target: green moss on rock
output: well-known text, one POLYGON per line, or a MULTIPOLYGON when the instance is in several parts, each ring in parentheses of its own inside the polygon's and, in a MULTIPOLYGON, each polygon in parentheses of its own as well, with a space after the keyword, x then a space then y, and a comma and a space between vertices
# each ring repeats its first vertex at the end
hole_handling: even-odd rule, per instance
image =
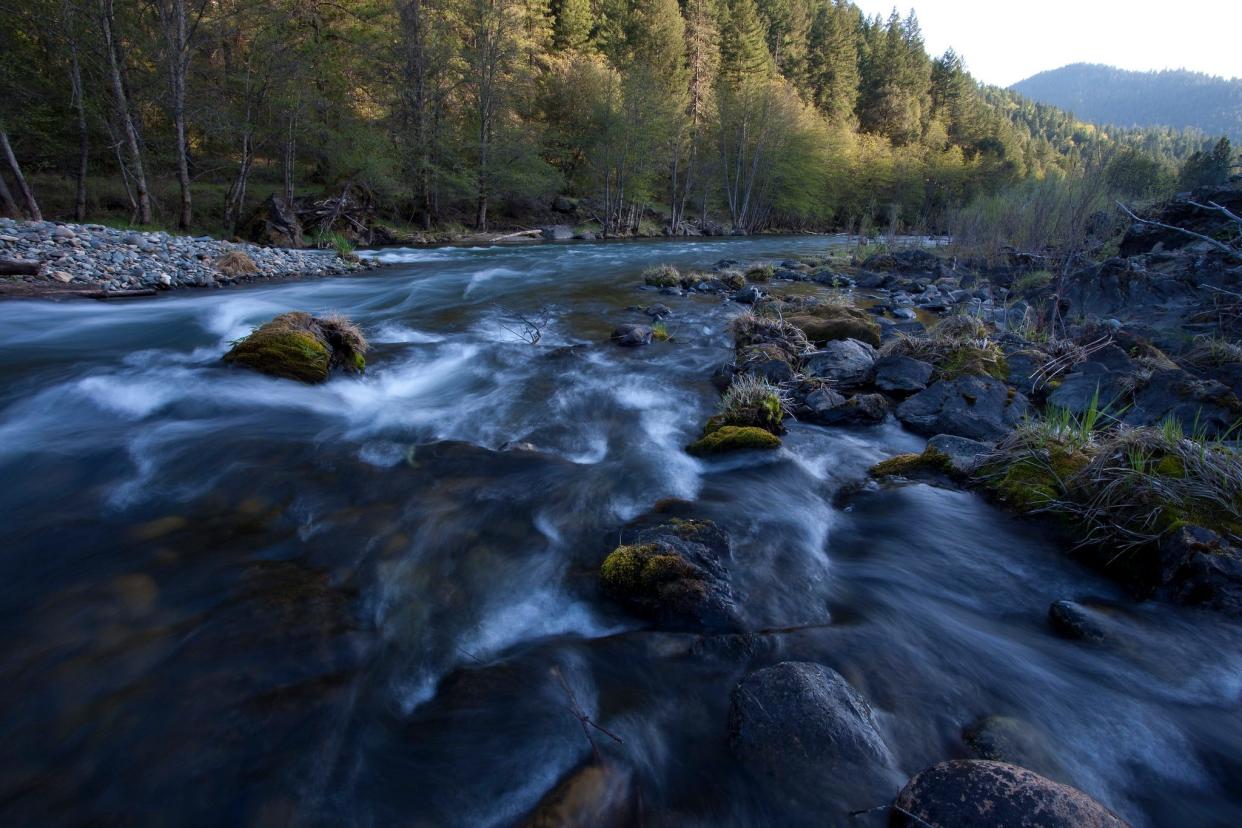
POLYGON ((865 312, 851 307, 832 305, 820 305, 788 317, 787 321, 803 332, 809 340, 820 343, 830 341, 846 339, 854 339, 879 348, 881 341, 880 325, 865 312))
POLYGON ((294 312, 280 315, 257 329, 234 345, 224 358, 225 363, 237 365, 269 375, 311 383, 321 382, 327 379, 331 364, 332 352, 309 314, 294 312))
POLYGON ((606 592, 617 597, 632 599, 656 596, 663 585, 673 581, 697 577, 697 570, 673 551, 661 544, 652 543, 639 545, 621 545, 609 554, 602 564, 600 570, 601 585, 606 592))
POLYGON ((699 440, 687 447, 689 454, 702 456, 742 450, 761 450, 778 448, 781 444, 781 440, 766 429, 750 426, 719 425, 703 435, 699 440))
POLYGON ((907 477, 922 472, 938 472, 951 473, 953 469, 949 458, 942 452, 929 448, 921 453, 910 453, 898 455, 879 462, 867 470, 870 476, 877 479, 892 477, 907 477))
POLYGON ((359 373, 365 370, 366 342, 358 328, 342 317, 331 316, 320 319, 303 312, 289 312, 276 317, 235 343, 223 358, 225 362, 272 376, 312 383, 325 382, 333 365, 359 373))
POLYGON ((968 375, 989 376, 1003 381, 1007 379, 1009 372, 1009 367, 1004 354, 998 346, 992 345, 981 347, 971 344, 962 344, 937 365, 940 378, 953 379, 968 375))

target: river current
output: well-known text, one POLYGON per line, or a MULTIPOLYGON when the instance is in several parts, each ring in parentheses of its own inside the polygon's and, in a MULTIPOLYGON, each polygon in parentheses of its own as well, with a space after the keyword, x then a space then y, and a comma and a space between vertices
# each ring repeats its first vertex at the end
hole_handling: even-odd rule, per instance
MULTIPOLYGON (((904 774, 967 753, 961 731, 984 716, 1009 717, 1040 737, 1039 771, 1085 790, 1137 826, 1242 825, 1242 646, 1238 628, 1209 613, 1128 599, 1109 581, 1075 562, 1043 526, 1010 517, 973 494, 918 484, 841 495, 877 460, 924 444, 896 424, 850 429, 793 424, 780 451, 700 461, 684 453, 719 399, 708 378, 732 353, 725 323, 740 308, 712 296, 667 297, 637 290, 643 268, 662 262, 707 269, 716 261, 822 254, 840 238, 745 239, 377 250, 391 267, 359 277, 176 294, 126 303, 15 301, 0 304, 0 519, 0 817, 6 825, 324 825, 501 826, 519 823, 552 787, 593 755, 579 714, 607 729, 586 731, 637 798, 638 825, 788 825, 772 783, 750 779, 728 754, 729 692, 748 671, 783 660, 819 661, 842 673, 869 701, 904 774), (747 627, 763 633, 745 645, 655 631, 599 596, 595 573, 627 523, 670 497, 686 500, 732 536, 730 569, 747 627), (292 309, 347 314, 373 342, 367 373, 309 386, 229 369, 219 361, 231 342, 274 315, 292 309), (1054 637, 1046 623, 1050 601, 1084 599, 1108 609, 1111 644, 1091 645, 1054 637), (606 341, 616 324, 645 319, 628 305, 666 302, 673 342, 623 350, 606 341), (515 336, 515 313, 548 320, 536 345, 515 336)), ((848 813, 874 806, 841 789, 822 824, 852 825, 848 813)))

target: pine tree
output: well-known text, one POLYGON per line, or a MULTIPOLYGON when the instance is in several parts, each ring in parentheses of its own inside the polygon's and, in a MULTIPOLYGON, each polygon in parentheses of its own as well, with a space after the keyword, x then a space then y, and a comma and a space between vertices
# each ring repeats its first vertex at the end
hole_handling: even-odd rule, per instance
POLYGON ((818 6, 808 37, 805 79, 804 83, 810 99, 831 122, 841 124, 853 120, 859 94, 859 28, 861 21, 855 8, 843 0, 832 3, 824 2, 818 6))
POLYGON ((584 49, 589 42, 592 27, 591 0, 558 0, 554 8, 555 21, 553 31, 553 44, 556 49, 562 51, 584 49))

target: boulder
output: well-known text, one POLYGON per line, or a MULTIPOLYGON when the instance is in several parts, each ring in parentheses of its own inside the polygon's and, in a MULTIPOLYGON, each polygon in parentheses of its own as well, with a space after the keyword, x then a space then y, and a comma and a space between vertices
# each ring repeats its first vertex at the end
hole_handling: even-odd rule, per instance
POLYGON ((745 304, 754 304, 760 301, 764 295, 761 289, 754 285, 751 285, 735 292, 731 297, 733 301, 745 304))
POLYGON ((348 371, 361 372, 365 367, 366 342, 356 327, 341 317, 316 318, 305 312, 291 312, 279 315, 233 345, 223 358, 225 362, 272 376, 314 383, 325 381, 332 367, 339 366, 348 371))
POLYGON ((1057 407, 1065 409, 1077 415, 1082 415, 1094 405, 1100 410, 1116 410, 1123 398, 1133 386, 1133 379, 1128 375, 1113 371, 1101 363, 1089 362, 1082 364, 1062 380, 1048 397, 1048 402, 1057 407))
POLYGON ((567 225, 551 225, 540 228, 540 234, 543 239, 547 241, 567 241, 574 239, 574 232, 572 228, 567 225))
POLYGON ((911 779, 895 800, 890 816, 890 825, 896 828, 924 828, 928 825, 959 828, 1122 828, 1128 824, 1098 802, 1077 789, 1055 782, 1023 768, 1002 762, 983 760, 957 760, 940 763, 924 770, 911 779))
POLYGON ((856 394, 846 399, 836 392, 829 389, 821 389, 807 396, 805 417, 808 421, 826 425, 868 425, 881 423, 886 419, 890 409, 890 404, 887 398, 880 394, 856 394))
POLYGON ((1156 425, 1170 417, 1180 422, 1186 433, 1203 432, 1206 437, 1213 438, 1229 433, 1242 415, 1242 403, 1229 387, 1216 380, 1198 379, 1182 369, 1172 368, 1154 372, 1144 387, 1135 394, 1133 403, 1122 418, 1125 423, 1132 425, 1156 425))
POLYGON ((763 343, 744 347, 739 353, 736 364, 739 371, 762 377, 775 385, 794 381, 795 371, 792 360, 787 351, 772 343, 763 343))
POLYGON ((1242 618, 1242 556, 1237 548, 1213 531, 1197 526, 1182 526, 1166 534, 1159 547, 1160 577, 1165 592, 1171 599, 1184 604, 1208 607, 1236 618, 1242 618))
POLYGON ((872 380, 876 361, 876 352, 870 345, 853 339, 846 339, 827 342, 822 349, 806 356, 803 361, 803 370, 807 375, 828 380, 835 386, 844 388, 855 387, 867 384, 872 380))
POLYGON ((611 333, 610 339, 613 343, 625 347, 635 347, 650 344, 654 335, 654 331, 650 326, 637 324, 626 324, 618 327, 611 333))
POLYGON ((997 441, 1007 435, 1028 412, 1029 404, 1023 395, 1013 391, 1000 381, 990 376, 967 375, 953 379, 940 380, 901 403, 896 410, 897 418, 914 432, 928 435, 947 434, 983 441, 997 441))
POLYGON ((932 364, 905 356, 891 355, 879 359, 875 367, 875 386, 885 391, 904 393, 920 391, 925 389, 934 369, 932 364))
POLYGON ((729 537, 710 521, 675 519, 640 531, 626 543, 615 548, 600 566, 600 585, 604 593, 637 614, 650 619, 667 628, 683 629, 736 630, 740 627, 724 561, 731 557, 729 537))
POLYGON ((869 704, 840 674, 820 664, 788 661, 753 672, 740 682, 732 694, 729 718, 729 740, 732 751, 746 768, 759 777, 777 783, 788 795, 811 794, 832 783, 844 784, 859 801, 896 789, 895 761, 881 734, 869 704))

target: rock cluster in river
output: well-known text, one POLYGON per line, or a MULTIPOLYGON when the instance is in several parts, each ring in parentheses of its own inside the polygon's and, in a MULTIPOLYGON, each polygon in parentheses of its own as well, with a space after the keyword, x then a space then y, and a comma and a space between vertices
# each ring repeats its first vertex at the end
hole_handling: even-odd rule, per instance
POLYGON ((111 292, 188 287, 209 287, 259 279, 338 275, 353 272, 370 265, 346 260, 331 251, 285 249, 165 233, 114 229, 95 224, 84 225, 0 219, 0 258, 39 264, 38 274, 24 277, 29 281, 58 285, 78 285, 111 292))

